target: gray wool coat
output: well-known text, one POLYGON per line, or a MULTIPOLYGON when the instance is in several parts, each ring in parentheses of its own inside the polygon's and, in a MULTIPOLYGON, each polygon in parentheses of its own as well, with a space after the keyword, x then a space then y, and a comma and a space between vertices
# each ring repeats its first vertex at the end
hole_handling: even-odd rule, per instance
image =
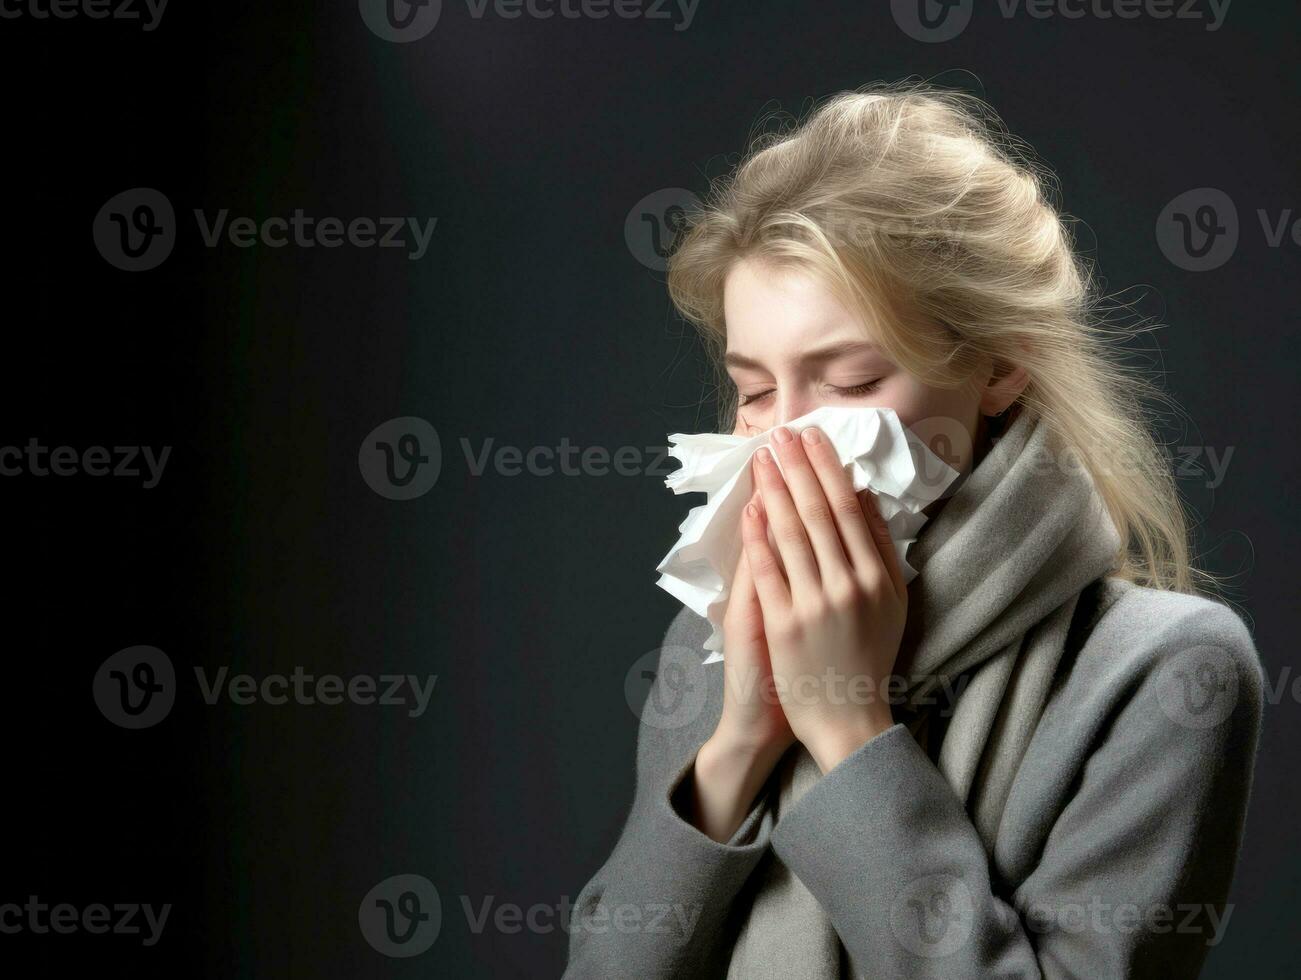
POLYGON ((570 925, 567 980, 723 978, 760 861, 780 859, 816 897, 866 978, 1192 978, 1231 921, 1232 905, 1226 903, 1244 825, 1262 711, 1262 673, 1252 638, 1238 615, 1216 601, 1105 579, 1081 596, 1080 627, 1012 786, 992 853, 987 852, 965 808, 935 766, 936 745, 924 752, 902 723, 871 740, 829 772, 775 822, 763 792, 731 842, 713 842, 684 817, 680 789, 690 778, 695 752, 716 726, 722 703, 722 666, 697 663, 708 623, 684 609, 667 630, 659 674, 649 696, 660 704, 698 698, 677 722, 643 718, 638 741, 635 799, 613 852, 578 895, 570 925))

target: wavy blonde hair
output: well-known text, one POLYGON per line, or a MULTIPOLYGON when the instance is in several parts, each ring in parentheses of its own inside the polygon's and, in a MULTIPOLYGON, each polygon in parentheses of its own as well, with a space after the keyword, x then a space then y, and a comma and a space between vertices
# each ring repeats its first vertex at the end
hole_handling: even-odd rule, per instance
MULTIPOLYGON (((722 310, 725 277, 736 262, 744 258, 814 270, 876 329, 874 338, 895 363, 934 387, 967 385, 982 365, 1020 365, 1030 377, 1016 409, 1036 412, 1089 472, 1123 541, 1112 575, 1154 588, 1190 592, 1215 585, 1213 577, 1191 565, 1187 518, 1167 460, 1154 437, 1150 401, 1171 402, 1137 370, 1123 362, 1117 331, 1100 316, 1101 300, 1087 264, 1078 256, 1067 225, 1054 203, 1059 193, 1054 178, 1006 129, 992 108, 974 95, 907 80, 837 94, 785 131, 761 133, 733 173, 714 182, 705 208, 689 218, 668 266, 668 289, 677 309, 700 329, 720 378, 727 334, 722 310)), ((724 431, 729 431, 736 411, 735 391, 729 383, 719 409, 724 431)))

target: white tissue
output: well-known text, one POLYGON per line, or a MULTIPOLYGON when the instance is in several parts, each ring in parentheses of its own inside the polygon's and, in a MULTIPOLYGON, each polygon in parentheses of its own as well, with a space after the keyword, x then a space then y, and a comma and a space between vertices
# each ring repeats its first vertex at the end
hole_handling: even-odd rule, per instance
MULTIPOLYGON (((741 548, 740 517, 754 490, 750 459, 756 450, 768 444, 772 429, 752 437, 713 433, 669 435, 669 454, 683 464, 665 480, 674 493, 706 492, 706 504, 691 509, 679 529, 681 536, 656 569, 661 575, 656 584, 711 623, 713 630, 703 649, 711 652, 704 664, 723 660, 722 619, 741 548)), ((931 452, 923 441, 903 426, 892 409, 824 406, 784 426, 796 433, 815 424, 827 435, 850 475, 855 490, 872 489, 894 544, 906 583, 917 575, 906 561, 906 553, 927 518, 922 509, 941 495, 960 475, 931 452)))

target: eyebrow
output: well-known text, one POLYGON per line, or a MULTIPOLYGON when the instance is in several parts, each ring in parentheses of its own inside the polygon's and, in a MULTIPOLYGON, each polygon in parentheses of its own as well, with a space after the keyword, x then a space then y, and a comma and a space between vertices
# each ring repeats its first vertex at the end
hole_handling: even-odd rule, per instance
MULTIPOLYGON (((879 350, 876 345, 866 341, 844 341, 807 351, 800 355, 800 360, 807 362, 821 362, 852 354, 871 353, 879 350)), ((758 360, 738 352, 730 351, 724 354, 725 366, 757 369, 765 368, 758 360)))

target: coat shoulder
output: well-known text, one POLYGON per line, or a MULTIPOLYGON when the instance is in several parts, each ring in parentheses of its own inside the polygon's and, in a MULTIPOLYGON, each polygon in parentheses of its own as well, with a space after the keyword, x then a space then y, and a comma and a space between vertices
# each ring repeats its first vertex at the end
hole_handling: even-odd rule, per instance
MULTIPOLYGON (((1090 627, 1086 649, 1109 658, 1129 673, 1144 675, 1163 670, 1176 670, 1175 663, 1213 664, 1217 670, 1230 672, 1239 690, 1260 698, 1263 687, 1263 669, 1250 629, 1240 614, 1217 598, 1152 588, 1110 577, 1102 582, 1097 609, 1090 627)), ((1201 678, 1208 677, 1206 666, 1201 666, 1201 678)))

